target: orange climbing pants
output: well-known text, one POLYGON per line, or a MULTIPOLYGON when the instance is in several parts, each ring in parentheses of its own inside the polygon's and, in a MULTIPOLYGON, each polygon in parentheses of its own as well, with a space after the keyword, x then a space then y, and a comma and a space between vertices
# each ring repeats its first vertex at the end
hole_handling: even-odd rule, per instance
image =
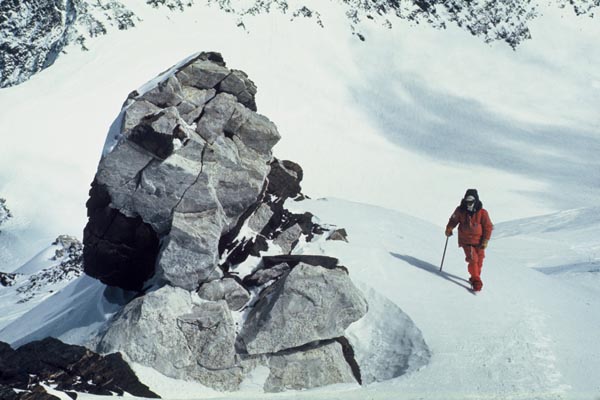
POLYGON ((473 280, 481 281, 480 277, 484 258, 485 256, 485 250, 475 246, 465 245, 463 248, 466 257, 465 260, 468 264, 468 271, 470 275, 473 280))

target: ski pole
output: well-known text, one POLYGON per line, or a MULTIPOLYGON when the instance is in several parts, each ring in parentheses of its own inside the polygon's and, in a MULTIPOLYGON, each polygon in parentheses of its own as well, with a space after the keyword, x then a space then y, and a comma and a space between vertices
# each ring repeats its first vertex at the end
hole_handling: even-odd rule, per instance
POLYGON ((440 271, 441 273, 442 269, 446 252, 448 242, 449 238, 449 236, 447 236, 445 244, 442 258, 440 267, 440 271))

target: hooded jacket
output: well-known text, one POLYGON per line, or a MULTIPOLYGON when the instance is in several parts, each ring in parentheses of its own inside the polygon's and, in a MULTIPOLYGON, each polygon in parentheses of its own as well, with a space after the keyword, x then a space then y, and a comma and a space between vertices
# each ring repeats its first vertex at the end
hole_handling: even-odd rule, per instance
POLYGON ((477 246, 490 239, 493 228, 488 212, 483 208, 476 189, 468 189, 460 204, 455 210, 448 222, 447 227, 452 229, 458 225, 458 243, 459 247, 471 245, 477 246), (472 195, 475 199, 474 211, 468 211, 465 198, 472 195))

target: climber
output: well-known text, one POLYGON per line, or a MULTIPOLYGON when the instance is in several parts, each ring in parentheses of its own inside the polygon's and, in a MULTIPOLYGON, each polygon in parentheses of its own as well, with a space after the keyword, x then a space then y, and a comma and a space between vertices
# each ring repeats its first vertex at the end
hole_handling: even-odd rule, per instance
POLYGON ((446 227, 445 233, 447 237, 452 236, 454 227, 458 226, 458 245, 463 248, 468 266, 468 271, 470 275, 470 281, 473 291, 477 292, 481 291, 483 284, 481 278, 481 271, 486 248, 490 239, 493 227, 488 212, 483 208, 476 189, 468 189, 463 199, 450 218, 446 227))

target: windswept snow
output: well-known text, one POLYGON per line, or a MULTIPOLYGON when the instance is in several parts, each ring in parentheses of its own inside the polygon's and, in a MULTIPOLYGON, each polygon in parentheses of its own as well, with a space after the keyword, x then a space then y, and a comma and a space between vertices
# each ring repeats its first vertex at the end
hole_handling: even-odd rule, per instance
MULTIPOLYGON (((198 3, 183 13, 149 9, 139 0, 129 5, 144 20, 134 29, 98 38, 89 52, 69 51, 52 67, 19 86, 0 90, 0 132, 4 133, 0 154, 0 196, 7 199, 13 217, 2 224, 0 236, 0 271, 33 273, 45 265, 46 253, 35 255, 60 233, 82 236, 88 192, 110 125, 117 126, 120 107, 129 92, 179 61, 205 49, 223 52, 229 67, 243 69, 258 86, 258 110, 276 123, 283 138, 274 150, 277 158, 296 160, 304 169, 303 191, 312 196, 334 196, 345 199, 313 200, 288 204, 297 211, 310 210, 324 222, 347 228, 349 242, 321 241, 301 244, 297 251, 337 256, 349 269, 352 279, 374 290, 383 305, 390 301, 406 313, 421 331, 431 351, 431 363, 401 377, 357 388, 354 384, 266 396, 257 389, 266 372, 258 369, 238 393, 217 393, 192 383, 175 382, 144 367, 135 366, 141 378, 166 399, 198 398, 407 399, 600 399, 600 273, 600 219, 598 177, 600 79, 599 20, 573 17, 570 11, 540 8, 545 15, 531 23, 532 38, 515 52, 500 44, 488 45, 455 27, 440 32, 425 26, 398 25, 392 31, 366 23, 367 43, 349 37, 346 22, 329 17, 327 9, 322 10, 326 31, 310 21, 297 20, 292 24, 280 14, 256 16, 247 31, 235 28, 235 17, 198 3), (482 294, 470 293, 463 253, 451 237, 443 271, 438 271, 445 239, 442 227, 466 189, 476 186, 496 226, 484 265, 482 294)), ((113 290, 84 275, 39 304, 3 308, 0 339, 16 345, 52 334, 70 343, 83 343, 125 304, 129 294, 113 290)), ((382 322, 379 331, 399 329, 397 318, 382 322)), ((15 292, 0 286, 1 304, 15 292)), ((81 394, 80 399, 97 400, 103 397, 81 394)), ((356 335, 375 335, 357 327, 356 335)))
MULTIPOLYGON (((485 288, 475 296, 468 288, 467 273, 462 250, 456 247, 456 239, 451 237, 442 273, 438 270, 444 243, 443 229, 427 222, 392 210, 332 198, 285 203, 294 212, 309 211, 320 217, 321 222, 347 229, 349 242, 320 240, 300 245, 298 254, 325 254, 337 257, 370 300, 370 313, 377 318, 368 328, 360 321, 349 327, 349 337, 370 344, 367 348, 356 347, 358 357, 367 357, 370 350, 375 360, 381 356, 376 347, 406 327, 406 317, 400 317, 393 307, 400 307, 420 330, 431 352, 431 360, 425 367, 408 368, 408 373, 397 378, 364 386, 342 385, 304 391, 265 395, 258 388, 265 371, 258 370, 244 383, 242 392, 219 393, 190 382, 176 382, 146 367, 135 366, 138 375, 154 391, 169 399, 214 398, 241 399, 253 398, 328 399, 498 399, 592 399, 600 394, 600 341, 597 334, 600 330, 600 288, 585 290, 529 266, 537 265, 539 255, 548 253, 547 240, 535 239, 535 235, 509 236, 505 232, 529 231, 532 220, 516 221, 499 226, 490 243, 482 275, 485 288), (515 246, 515 240, 526 240, 526 246, 515 246)), ((71 342, 80 342, 119 308, 118 302, 108 304, 103 285, 84 276, 0 333, 0 340, 23 342, 49 333, 71 342), (52 313, 59 309, 64 310, 59 316, 52 313)), ((572 223, 563 222, 560 230, 552 231, 566 243, 576 243, 579 227, 577 218, 571 218, 572 223)), ((392 366, 396 354, 387 354, 379 367, 392 366)), ((550 224, 565 213, 541 217, 550 224)), ((600 220, 586 228, 600 229, 600 220)), ((577 210, 569 214, 579 214, 593 211, 577 210)), ((88 395, 81 395, 82 399, 97 399, 88 395)), ((562 254, 555 252, 558 263, 562 254)))

